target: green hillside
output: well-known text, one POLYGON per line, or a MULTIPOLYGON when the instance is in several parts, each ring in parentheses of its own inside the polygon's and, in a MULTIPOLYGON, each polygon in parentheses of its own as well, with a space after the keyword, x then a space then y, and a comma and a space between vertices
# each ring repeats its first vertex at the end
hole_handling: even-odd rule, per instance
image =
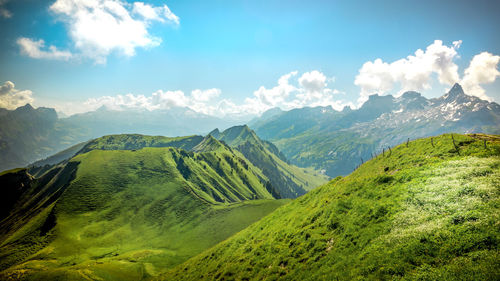
POLYGON ((163 280, 415 280, 500 280, 499 252, 500 232, 498 223, 500 219, 500 137, 480 135, 468 136, 447 134, 438 137, 415 140, 398 146, 365 163, 348 176, 337 178, 282 207, 225 241, 180 265, 159 278, 163 280))
POLYGON ((70 158, 76 154, 80 154, 95 150, 135 150, 147 147, 170 147, 181 148, 188 151, 197 152, 215 151, 220 149, 243 156, 248 160, 244 165, 252 164, 260 170, 264 176, 266 189, 270 191, 274 198, 295 198, 326 182, 329 178, 312 169, 305 169, 289 164, 287 160, 274 144, 260 139, 254 132, 245 125, 232 127, 221 133, 216 129, 205 137, 199 136, 174 137, 150 136, 135 134, 108 135, 70 148, 42 161, 35 162, 29 172, 38 176, 49 168, 41 165, 58 163, 64 157, 70 158), (80 147, 79 151, 74 149, 80 147))
POLYGON ((247 125, 235 126, 222 132, 216 130, 210 133, 213 136, 239 151, 253 164, 261 168, 266 177, 268 177, 272 186, 276 189, 275 197, 288 198, 295 198, 306 193, 306 191, 310 190, 326 182, 328 177, 322 175, 311 169, 307 169, 299 168, 288 163, 285 158, 274 144, 261 140, 247 125))
MULTIPOLYGON (((51 280, 138 280, 151 277, 182 262, 232 235, 284 204, 287 200, 274 200, 268 189, 266 176, 240 153, 215 140, 213 148, 197 152, 171 147, 148 147, 135 150, 145 143, 149 145, 168 146, 168 141, 162 138, 121 135, 98 139, 87 144, 79 154, 63 164, 57 165, 37 178, 30 175, 26 169, 17 169, 0 175, 2 203, 12 203, 3 206, 0 221, 0 280, 51 280), (127 143, 124 147, 114 145, 118 143, 127 143)), ((192 138, 179 138, 186 148, 195 148, 186 142, 192 138)))
POLYGON ((408 91, 397 97, 389 95, 371 95, 366 102, 357 109, 352 109, 347 106, 340 112, 330 106, 307 107, 294 109, 287 111, 272 111, 251 122, 250 126, 262 138, 273 142, 287 158, 292 163, 301 167, 312 167, 323 172, 330 177, 349 175, 362 162, 370 158, 376 153, 410 139, 434 136, 446 133, 479 133, 500 134, 500 104, 493 102, 489 102, 473 96, 467 95, 459 84, 455 84, 447 93, 440 97, 428 99, 418 92, 408 91))
POLYGON ((172 147, 181 148, 185 150, 190 150, 204 139, 202 136, 171 137, 157 136, 151 136, 136 134, 122 134, 118 135, 108 135, 91 141, 78 153, 84 153, 95 149, 104 150, 134 150, 146 147, 172 147))

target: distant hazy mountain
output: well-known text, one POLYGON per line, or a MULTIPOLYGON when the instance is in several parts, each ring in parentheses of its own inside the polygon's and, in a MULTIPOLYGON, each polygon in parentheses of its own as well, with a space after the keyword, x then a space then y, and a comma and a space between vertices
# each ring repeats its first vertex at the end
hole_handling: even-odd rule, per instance
POLYGON ((74 134, 64 126, 60 126, 57 114, 54 109, 40 107, 36 109, 28 104, 11 111, 3 109, 0 112, 0 171, 5 169, 23 166, 34 160, 47 156, 73 143, 70 136, 74 134))
POLYGON ((134 133, 152 135, 175 136, 180 136, 196 134, 205 134, 217 127, 226 128, 237 124, 230 121, 196 112, 187 108, 173 108, 166 110, 127 110, 121 111, 109 110, 102 106, 98 110, 81 114, 77 114, 61 120, 61 122, 72 127, 81 127, 90 138, 111 134, 134 133))
POLYGON ((0 171, 17 167, 22 167, 34 161, 39 160, 78 143, 108 134, 133 133, 170 136, 205 134, 214 128, 226 128, 236 123, 199 113, 186 108, 174 108, 167 110, 142 111, 134 110, 117 111, 109 110, 103 107, 95 111, 74 115, 67 118, 58 118, 54 109, 46 108, 35 109, 29 104, 12 111, 0 109, 0 165, 0 171))
POLYGON ((436 135, 449 132, 464 133, 500 133, 500 107, 497 103, 485 101, 473 96, 466 95, 459 84, 455 84, 448 93, 438 98, 428 99, 416 92, 406 92, 400 97, 372 95, 357 111, 347 107, 338 112, 330 107, 303 108, 275 114, 262 120, 253 120, 253 127, 259 136, 273 142, 292 163, 305 167, 310 166, 320 169, 324 169, 329 176, 345 175, 351 172, 355 167, 388 147, 406 140, 436 135))

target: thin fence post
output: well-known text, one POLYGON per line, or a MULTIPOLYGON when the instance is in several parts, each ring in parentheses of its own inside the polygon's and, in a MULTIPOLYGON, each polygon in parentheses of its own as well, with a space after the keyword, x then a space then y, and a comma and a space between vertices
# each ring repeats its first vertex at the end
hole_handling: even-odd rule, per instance
POLYGON ((486 139, 483 140, 484 146, 484 148, 487 149, 487 143, 486 139))
POLYGON ((431 143, 432 147, 434 147, 433 140, 432 136, 431 138, 431 143))
POLYGON ((406 143, 406 147, 408 147, 410 139, 408 138, 406 143))
POLYGON ((453 135, 452 133, 451 135, 452 141, 455 149, 458 154, 460 154, 459 151, 458 147, 455 142, 453 135))
POLYGON ((383 156, 385 156, 385 148, 383 148, 383 156))

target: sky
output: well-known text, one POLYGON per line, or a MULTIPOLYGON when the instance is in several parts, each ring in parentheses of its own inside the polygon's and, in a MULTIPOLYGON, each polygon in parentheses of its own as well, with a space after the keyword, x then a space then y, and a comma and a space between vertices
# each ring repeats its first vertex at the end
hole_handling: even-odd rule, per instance
POLYGON ((339 111, 345 106, 358 107, 372 94, 391 94, 397 96, 408 90, 415 90, 430 98, 442 95, 458 81, 467 93, 491 101, 500 102, 499 64, 500 60, 500 1, 293 1, 225 1, 155 0, 145 1, 101 0, 0 0, 0 107, 11 109, 29 103, 38 106, 52 107, 67 115, 94 110, 102 106, 115 110, 134 109, 168 109, 175 106, 188 107, 198 112, 221 117, 257 115, 273 107, 288 109, 307 106, 331 106, 339 111))

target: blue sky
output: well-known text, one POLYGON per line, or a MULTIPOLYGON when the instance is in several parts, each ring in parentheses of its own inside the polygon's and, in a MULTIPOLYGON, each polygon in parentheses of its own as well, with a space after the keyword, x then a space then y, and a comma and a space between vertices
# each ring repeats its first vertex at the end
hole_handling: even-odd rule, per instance
MULTIPOLYGON (((135 23, 142 23, 147 33, 142 37, 126 38, 129 34, 122 35, 125 43, 138 39, 132 46, 115 45, 103 47, 107 35, 91 39, 75 32, 83 30, 74 14, 82 8, 91 14, 97 10, 89 6, 81 8, 76 0, 0 0, 0 21, 0 83, 13 82, 12 95, 28 95, 25 99, 39 106, 53 106, 68 113, 91 110, 101 105, 119 108, 126 107, 167 108, 174 105, 187 106, 202 112, 217 115, 232 113, 258 114, 264 109, 276 106, 286 108, 331 104, 337 109, 345 105, 358 106, 370 93, 397 94, 404 90, 418 90, 428 97, 441 95, 453 81, 465 83, 472 94, 500 102, 500 83, 497 78, 500 50, 499 21, 500 5, 497 1, 232 1, 190 1, 186 0, 146 1, 91 0, 101 6, 106 2, 121 5, 135 23), (139 2, 156 9, 158 18, 148 18, 134 9, 139 2), (424 55, 414 56, 417 49, 423 49, 424 55), (171 12, 170 18, 166 16, 165 4, 171 12), (468 67, 471 74, 466 78, 464 72, 468 67), (48 46, 54 46, 58 53, 53 53, 48 46), (473 65, 470 61, 482 52, 473 65), (476 73, 487 73, 485 78, 476 73), (451 61, 441 65, 446 58, 451 61), (403 59, 400 63, 390 64, 403 59)), ((105 33, 106 27, 102 23, 96 32, 105 33)))

